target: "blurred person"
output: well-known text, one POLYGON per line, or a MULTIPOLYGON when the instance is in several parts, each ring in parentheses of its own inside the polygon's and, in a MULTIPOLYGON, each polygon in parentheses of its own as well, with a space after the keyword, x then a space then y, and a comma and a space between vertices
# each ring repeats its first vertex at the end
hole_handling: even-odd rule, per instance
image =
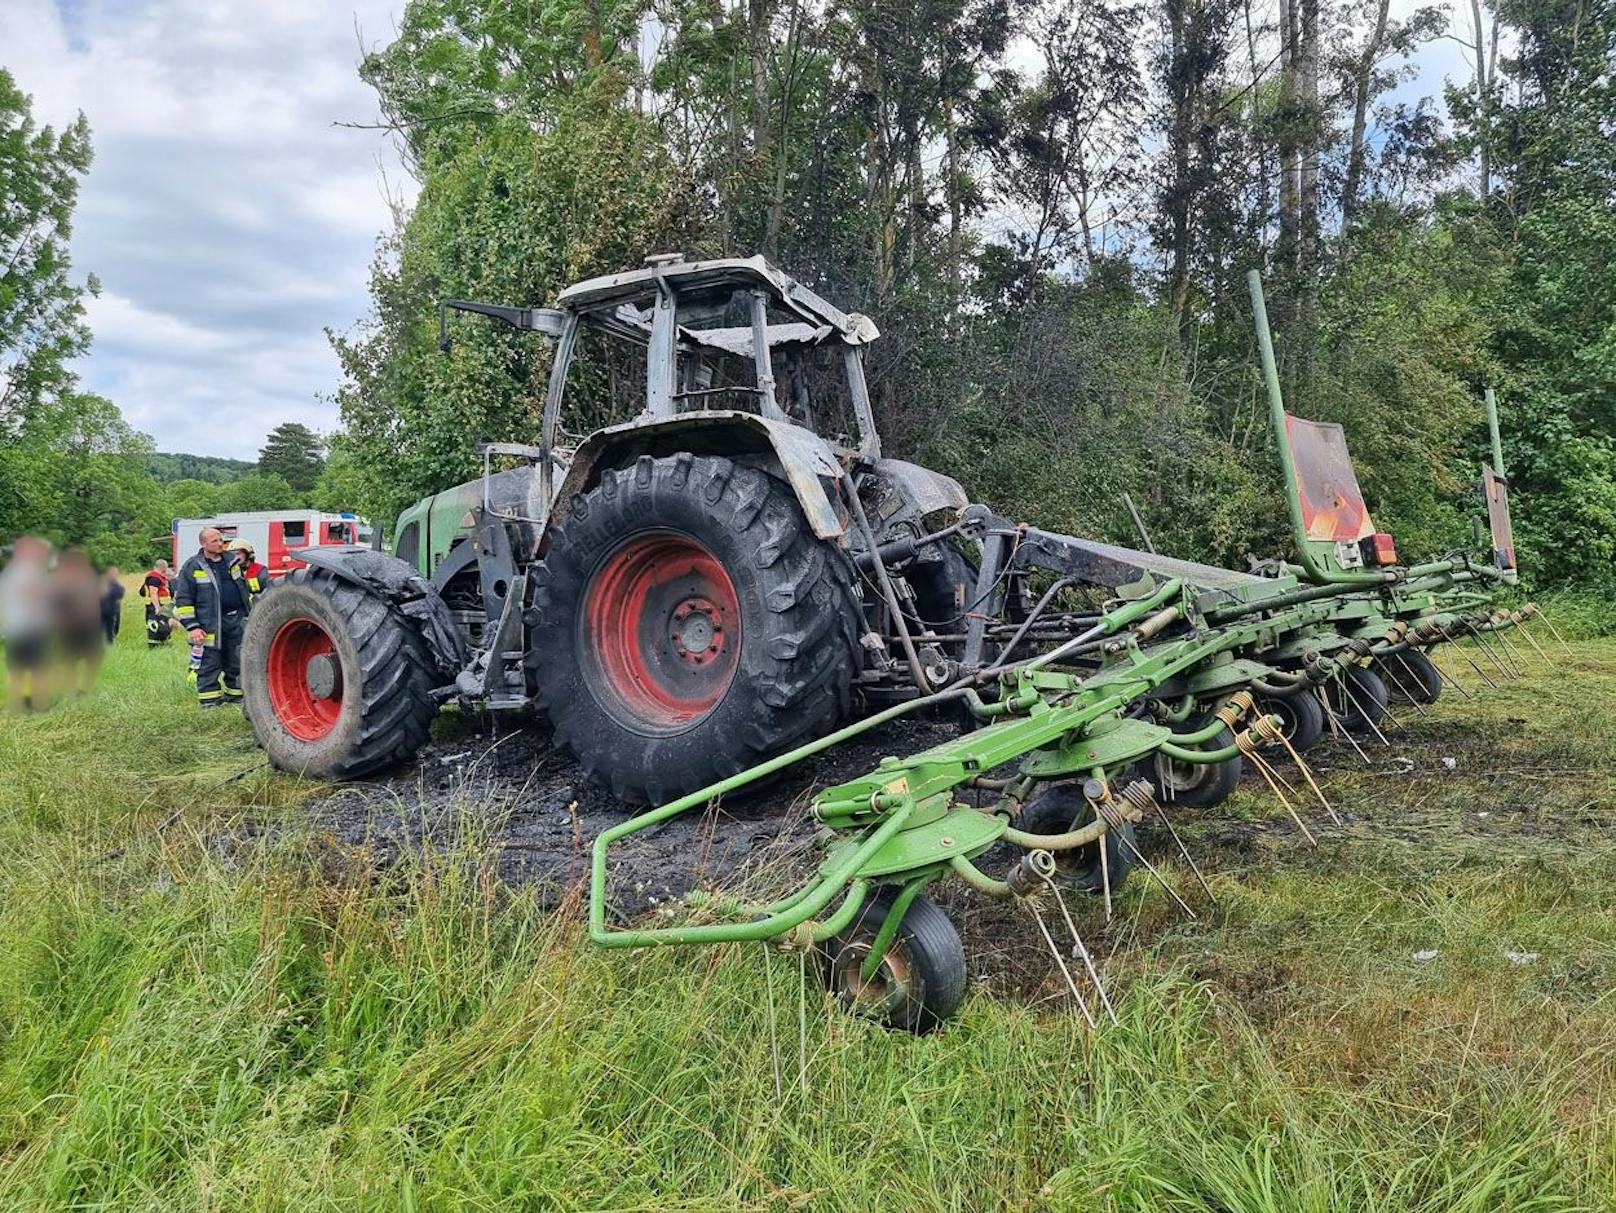
POLYGON ((105 650, 101 618, 102 579, 97 575, 87 553, 74 547, 63 552, 58 559, 51 586, 51 602, 59 654, 63 662, 65 684, 72 693, 82 694, 91 689, 105 650))
POLYGON ((144 575, 139 594, 145 601, 146 636, 148 648, 168 643, 175 623, 172 617, 172 573, 167 559, 158 559, 151 570, 144 575))
POLYGON ((269 571, 267 565, 257 561, 253 547, 250 541, 244 538, 237 538, 229 543, 228 550, 234 554, 241 568, 243 578, 251 594, 256 597, 269 587, 269 571))
POLYGON ((183 562, 175 591, 176 616, 187 629, 194 649, 202 647, 197 666, 196 688, 199 707, 216 707, 225 702, 240 702, 240 649, 244 624, 250 611, 252 595, 245 582, 240 565, 227 550, 222 531, 210 526, 201 530, 199 551, 183 562))
POLYGON ((106 644, 110 646, 114 643, 121 627, 122 600, 125 596, 125 590, 119 579, 119 568, 114 564, 109 564, 103 574, 102 592, 100 601, 102 629, 106 644))
POLYGON ((42 538, 24 535, 15 541, 11 559, 0 573, 0 633, 4 634, 9 706, 12 711, 48 707, 49 681, 46 666, 50 648, 51 619, 48 566, 50 547, 42 538))

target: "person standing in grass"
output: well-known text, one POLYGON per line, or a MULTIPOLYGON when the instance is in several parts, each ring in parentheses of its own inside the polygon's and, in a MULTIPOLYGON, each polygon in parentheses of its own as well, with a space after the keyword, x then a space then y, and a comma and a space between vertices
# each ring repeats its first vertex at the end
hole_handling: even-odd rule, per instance
POLYGON ((104 579, 100 603, 101 623, 106 645, 114 644, 121 626, 122 601, 126 593, 119 579, 119 568, 114 564, 109 564, 103 574, 104 579))
POLYGON ((216 526, 202 529, 200 550, 184 562, 179 572, 175 596, 177 618, 187 630, 193 646, 201 646, 196 685, 199 707, 214 708, 225 702, 240 702, 240 649, 244 626, 251 607, 251 595, 233 554, 226 551, 225 537, 216 526))
POLYGON ((15 541, 11 559, 0 573, 0 634, 4 635, 9 707, 13 711, 42 710, 49 706, 49 689, 46 665, 50 649, 51 623, 48 577, 49 546, 43 539, 24 535, 15 541))
POLYGON ((88 556, 82 549, 72 548, 63 552, 58 560, 52 587, 52 610, 55 618, 58 645, 67 687, 73 694, 85 694, 93 686, 104 652, 102 613, 103 580, 98 577, 88 556))
POLYGON ((159 559, 145 575, 139 593, 145 601, 146 636, 148 647, 156 647, 169 642, 173 621, 171 617, 172 601, 171 570, 167 560, 159 559))

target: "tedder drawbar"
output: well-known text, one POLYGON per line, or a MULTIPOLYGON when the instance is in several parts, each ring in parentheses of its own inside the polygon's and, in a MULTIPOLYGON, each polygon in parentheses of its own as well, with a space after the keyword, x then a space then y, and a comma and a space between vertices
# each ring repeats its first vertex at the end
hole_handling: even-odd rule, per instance
MULTIPOLYGON (((482 477, 405 510, 390 554, 362 548, 322 548, 253 610, 244 641, 248 711, 257 739, 277 767, 329 778, 358 778, 410 759, 442 704, 545 712, 558 740, 623 799, 661 805, 598 836, 591 863, 590 937, 611 948, 764 939, 819 951, 832 990, 895 1025, 923 1031, 947 1018, 964 994, 964 961, 957 933, 923 890, 951 876, 990 896, 1029 898, 1063 886, 1109 896, 1133 867, 1144 868, 1192 913, 1135 845, 1134 824, 1152 815, 1179 841, 1167 812, 1225 796, 1249 761, 1313 838, 1265 751, 1291 752, 1307 788, 1334 816, 1298 753, 1326 731, 1375 730, 1392 688, 1418 703, 1436 698, 1443 677, 1425 655, 1437 643, 1497 634, 1526 616, 1493 609, 1488 590, 1514 577, 1504 480, 1496 459, 1486 486, 1495 549, 1487 561, 1462 552, 1409 569, 1370 522, 1339 430, 1285 414, 1258 280, 1251 287, 1298 558, 1240 573, 1012 523, 971 500, 953 478, 883 454, 864 374, 864 349, 879 336, 870 319, 841 311, 761 258, 693 262, 674 254, 563 290, 553 310, 454 300, 439 311, 446 352, 449 310, 476 312, 551 340, 553 353, 538 446, 487 445, 482 477), (889 721, 945 705, 973 726, 958 738, 817 793, 811 811, 833 840, 815 878, 791 896, 764 907, 709 900, 688 924, 622 930, 606 926, 610 845, 889 721), (598 418, 611 409, 601 383, 637 384, 638 414, 572 441, 562 423, 570 383, 576 411, 598 418), (1008 871, 991 876, 975 862, 998 843, 1024 852, 1008 871), (986 809, 962 803, 961 788, 993 794, 986 809)), ((1090 977, 1099 982, 1069 915, 1064 917, 1090 977)))

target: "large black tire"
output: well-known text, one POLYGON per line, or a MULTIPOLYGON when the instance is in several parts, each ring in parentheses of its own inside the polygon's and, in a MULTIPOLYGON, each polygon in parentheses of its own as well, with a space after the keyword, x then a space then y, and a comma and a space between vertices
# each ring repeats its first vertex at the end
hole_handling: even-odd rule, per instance
POLYGON ((534 576, 527 663, 540 703, 552 721, 557 739, 623 800, 658 803, 703 787, 825 733, 848 714, 862 625, 846 552, 811 532, 789 487, 774 476, 731 460, 683 453, 606 471, 597 486, 574 498, 534 576))
POLYGON ((896 890, 890 886, 869 897, 850 927, 823 945, 825 984, 847 1010, 870 1015, 889 1027, 921 1034, 934 1030, 952 1015, 963 999, 967 984, 964 950, 957 931, 946 915, 922 893, 912 900, 876 973, 865 983, 858 973, 892 906, 896 890))
POLYGON ((1284 733, 1291 746, 1298 754, 1304 753, 1318 743, 1326 731, 1323 707, 1316 695, 1311 689, 1302 689, 1289 695, 1259 698, 1256 704, 1260 713, 1280 716, 1284 733))
MULTIPOLYGON (((1108 881, 1112 894, 1121 888, 1136 861, 1136 840, 1133 822, 1125 822, 1120 832, 1109 831, 1103 837, 1105 865, 1102 869, 1102 845, 1099 841, 1079 848, 1054 851, 1057 880, 1071 888, 1088 894, 1103 895, 1108 881)), ((1059 784, 1046 789, 1028 802, 1015 819, 1014 827, 1026 833, 1050 835, 1065 833, 1085 826, 1094 820, 1094 812, 1079 787, 1069 784, 1059 784)))
MULTIPOLYGON (((1225 800, 1237 787, 1243 772, 1243 761, 1237 756, 1218 764, 1195 764, 1178 761, 1156 752, 1141 764, 1140 774, 1154 785, 1157 798, 1164 804, 1200 808, 1211 807, 1225 800)), ((1234 744, 1234 734, 1226 727, 1212 740, 1197 748, 1210 750, 1224 749, 1234 744)), ((1175 731, 1194 732, 1205 723, 1191 720, 1175 727, 1175 731)))
POLYGON ((1386 667, 1383 680, 1387 685, 1389 693, 1400 701, 1425 705, 1434 704, 1440 696, 1443 686, 1443 677, 1428 655, 1421 650, 1410 649, 1377 659, 1377 667, 1386 667))
POLYGON ((242 658, 244 705, 256 739, 275 768, 315 777, 351 781, 408 761, 426 740, 438 706, 431 693, 437 683, 429 648, 414 624, 382 599, 322 570, 305 568, 297 570, 254 603, 244 632, 242 658))
POLYGON ((1320 690, 1326 704, 1332 710, 1347 729, 1353 732, 1369 732, 1385 715, 1389 702, 1387 686, 1380 676, 1364 666, 1350 665, 1344 668, 1340 678, 1327 681, 1320 690))

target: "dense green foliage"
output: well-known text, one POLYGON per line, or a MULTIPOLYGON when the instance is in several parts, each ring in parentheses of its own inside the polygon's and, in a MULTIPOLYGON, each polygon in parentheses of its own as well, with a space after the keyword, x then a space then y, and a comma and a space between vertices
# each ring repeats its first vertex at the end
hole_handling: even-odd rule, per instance
MULTIPOLYGON (((370 320, 335 342, 346 371, 341 435, 364 507, 380 516, 472 472, 477 440, 532 439, 547 356, 540 343, 481 322, 461 322, 452 357, 436 350, 434 301, 450 295, 540 305, 576 276, 625 268, 652 251, 769 256, 846 307, 870 313, 884 330, 869 367, 888 448, 954 472, 981 498, 1042 523, 1128 538, 1120 491, 1132 493, 1161 546, 1230 562, 1286 543, 1242 275, 1264 268, 1292 408, 1347 425, 1370 503, 1409 553, 1432 555, 1467 541, 1477 467, 1487 451, 1481 387, 1500 388, 1525 566, 1535 578, 1610 585, 1616 544, 1616 453, 1610 409, 1616 249, 1610 65, 1616 30, 1610 4, 1500 2, 1477 30, 1424 9, 1399 22, 1382 0, 1320 5, 1284 0, 1277 15, 1225 0, 1006 6, 991 0, 905 0, 900 6, 758 0, 735 6, 557 1, 541 22, 512 0, 412 0, 393 41, 362 64, 422 186, 418 203, 378 251, 370 320), (1432 98, 1396 105, 1387 97, 1419 44, 1445 32, 1483 47, 1477 83, 1449 89, 1444 123, 1432 98), (654 13, 658 37, 639 54, 641 22, 654 13)), ((570 429, 598 421, 599 397, 585 391, 570 429)))
POLYGON ((322 441, 316 433, 300 423, 285 422, 270 430, 255 468, 264 477, 278 477, 300 494, 315 489, 325 465, 322 441))
MULTIPOLYGON (((408 860, 379 879, 374 849, 342 844, 309 820, 307 782, 262 769, 239 714, 197 719, 179 650, 144 651, 135 600, 95 695, 46 715, 0 722, 0 1209, 163 1210, 848 1210, 1075 1213, 1468 1213, 1604 1211, 1616 1187, 1611 1141, 1616 1025, 1607 1005, 1616 957, 1616 865, 1597 806, 1612 803, 1616 717, 1585 709, 1616 694, 1616 645, 1596 642, 1474 700, 1446 697, 1431 717, 1404 716, 1408 773, 1366 775, 1345 746, 1322 780, 1354 825, 1304 848, 1275 799, 1248 784, 1218 815, 1179 817, 1220 903, 1214 915, 1188 923, 1151 881, 1130 884, 1111 927, 1095 904, 1073 907, 1104 968, 1122 1024, 1089 1033, 1026 916, 957 905, 978 986, 948 1031, 922 1040, 886 1032, 837 1011, 801 982, 796 957, 760 947, 606 952, 584 942, 575 900, 557 914, 489 874, 501 823, 465 803, 460 850, 408 860)), ((1144 842, 1175 888, 1196 887, 1166 838, 1144 842)))
POLYGON ((146 459, 146 471, 162 485, 184 480, 198 480, 219 485, 240 478, 254 470, 257 465, 253 462, 220 457, 182 453, 153 452, 146 459))

